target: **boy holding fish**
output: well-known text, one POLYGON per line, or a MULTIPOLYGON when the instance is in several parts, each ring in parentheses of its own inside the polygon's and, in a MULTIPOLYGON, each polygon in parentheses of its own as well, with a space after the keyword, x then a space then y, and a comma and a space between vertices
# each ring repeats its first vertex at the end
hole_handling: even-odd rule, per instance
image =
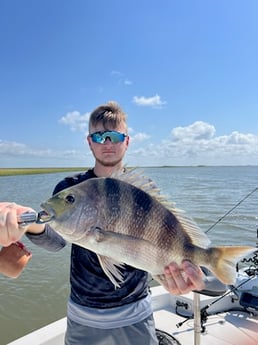
MULTIPOLYGON (((70 273, 71 291, 67 311, 67 327, 65 345, 79 345, 83 344, 92 345, 157 345, 158 341, 156 337, 150 297, 148 287, 148 272, 128 265, 119 266, 117 262, 109 261, 107 257, 99 255, 73 242, 71 252, 71 266, 70 273), (119 267, 122 277, 117 275, 117 265, 119 267), (120 282, 114 287, 116 281, 120 282)), ((89 122, 89 133, 87 140, 95 160, 94 168, 82 173, 66 178, 58 183, 54 190, 53 196, 69 187, 77 186, 89 179, 112 176, 116 173, 125 171, 123 164, 123 159, 129 144, 129 139, 126 121, 126 115, 116 102, 109 102, 96 108, 91 114, 89 122)), ((17 217, 22 213, 32 209, 12 203, 0 203, 0 245, 7 246, 19 240, 23 233, 34 243, 51 251, 61 250, 66 244, 65 235, 61 236, 58 232, 58 224, 52 228, 52 222, 44 224, 32 224, 21 228, 17 222, 17 217)), ((190 291, 203 289, 204 285, 200 268, 186 260, 179 265, 172 262, 164 268, 162 283, 171 294, 182 294, 190 291)), ((83 226, 83 217, 74 220, 77 229, 83 226)), ((66 204, 73 204, 74 194, 69 194, 66 198, 66 204)), ((93 217, 100 211, 92 207, 89 214, 93 217)), ((1 255, 0 257, 0 270, 1 268, 1 255)), ((118 207, 114 203, 113 208, 118 207)), ((98 195, 97 190, 94 196, 98 195)), ((72 213, 69 219, 73 218, 72 213)))

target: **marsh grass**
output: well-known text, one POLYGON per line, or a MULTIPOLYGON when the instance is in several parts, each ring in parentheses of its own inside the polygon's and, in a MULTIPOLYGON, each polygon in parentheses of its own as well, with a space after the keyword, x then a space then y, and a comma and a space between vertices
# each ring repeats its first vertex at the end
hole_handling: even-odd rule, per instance
POLYGON ((79 171, 84 171, 88 168, 84 167, 49 167, 43 168, 0 168, 0 177, 3 176, 25 175, 38 174, 55 173, 60 172, 79 171))

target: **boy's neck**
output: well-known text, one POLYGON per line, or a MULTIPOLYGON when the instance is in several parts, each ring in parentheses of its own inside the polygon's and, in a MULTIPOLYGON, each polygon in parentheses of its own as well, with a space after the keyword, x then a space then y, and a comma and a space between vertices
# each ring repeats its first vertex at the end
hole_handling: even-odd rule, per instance
POLYGON ((124 167, 123 166, 121 162, 120 164, 113 166, 104 166, 99 164, 95 164, 95 167, 93 168, 94 174, 98 177, 107 177, 111 176, 114 172, 121 170, 122 171, 124 167))

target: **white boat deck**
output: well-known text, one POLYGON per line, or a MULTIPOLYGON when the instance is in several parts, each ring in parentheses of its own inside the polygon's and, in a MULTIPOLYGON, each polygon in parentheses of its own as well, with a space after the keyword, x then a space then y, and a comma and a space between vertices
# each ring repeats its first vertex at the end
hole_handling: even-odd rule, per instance
MULTIPOLYGON (((152 288, 152 296, 154 315, 156 328, 162 330, 176 338, 178 344, 187 345, 258 345, 258 314, 257 310, 252 314, 238 309, 238 302, 233 302, 237 305, 232 310, 232 296, 228 296, 214 303, 219 298, 200 295, 200 309, 210 304, 209 312, 215 315, 209 315, 205 327, 205 332, 194 333, 194 321, 192 318, 185 321, 187 317, 191 316, 194 310, 193 297, 193 293, 181 296, 171 296, 162 286, 152 288), (175 310, 177 304, 184 305, 183 307, 179 307, 178 310, 182 316, 178 315, 175 310), (181 323, 180 327, 176 326, 181 323), (219 311, 224 310, 224 312, 219 311)), ((29 334, 6 345, 64 345, 64 335, 66 327, 66 317, 29 334)))
MULTIPOLYGON (((205 330, 203 334, 200 330, 200 340, 199 344, 204 345, 258 345, 258 314, 252 316, 247 312, 232 310, 213 315, 209 315, 205 324, 205 330)), ((185 322, 187 316, 191 315, 193 311, 193 293, 182 296, 175 297, 163 292, 165 292, 161 286, 153 290, 153 297, 154 309, 156 297, 159 300, 159 294, 161 294, 164 301, 161 309, 156 308, 154 315, 156 326, 156 328, 163 330, 174 337, 181 345, 190 345, 197 344, 195 340, 194 323, 194 319, 189 319, 185 322), (179 316, 175 312, 175 301, 179 301, 188 304, 188 309, 185 311, 186 317, 179 316), (183 322, 183 324, 179 327, 176 326, 183 322)), ((216 303, 212 306, 213 312, 217 313, 223 304, 225 311, 229 308, 231 296, 220 301, 216 307, 216 303)), ((204 295, 200 295, 200 304, 201 308, 218 299, 218 297, 209 297, 204 295)))

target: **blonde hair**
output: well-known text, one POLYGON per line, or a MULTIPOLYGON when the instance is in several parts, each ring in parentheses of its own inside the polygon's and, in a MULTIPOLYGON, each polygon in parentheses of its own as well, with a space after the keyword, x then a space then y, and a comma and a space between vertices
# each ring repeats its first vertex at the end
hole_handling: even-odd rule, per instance
POLYGON ((121 124, 124 124, 127 130, 127 123, 126 125, 127 116, 125 112, 124 112, 117 102, 113 101, 110 101, 105 104, 98 106, 95 110, 94 109, 90 115, 89 122, 89 132, 91 129, 91 127, 95 127, 100 123, 103 125, 104 129, 108 130, 108 129, 117 127, 121 124))

